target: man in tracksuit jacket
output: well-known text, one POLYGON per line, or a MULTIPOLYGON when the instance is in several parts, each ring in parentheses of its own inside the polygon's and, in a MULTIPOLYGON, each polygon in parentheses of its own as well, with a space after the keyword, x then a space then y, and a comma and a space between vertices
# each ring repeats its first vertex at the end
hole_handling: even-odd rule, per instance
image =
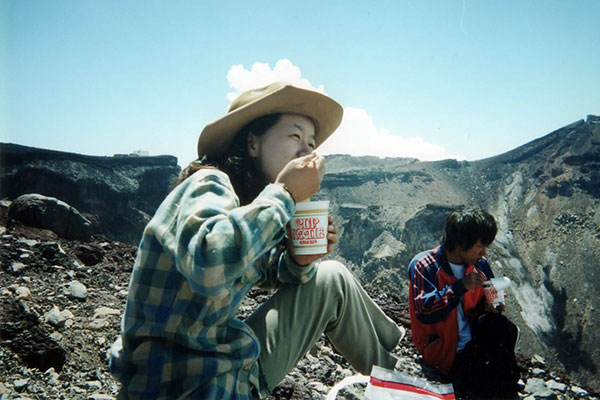
POLYGON ((457 396, 461 398, 511 398, 516 395, 519 370, 516 364, 514 352, 519 334, 519 329, 500 313, 505 309, 503 304, 495 308, 486 302, 483 291, 483 282, 495 276, 485 258, 486 249, 493 241, 497 232, 497 227, 494 218, 484 210, 464 209, 450 213, 446 221, 445 232, 441 245, 416 255, 409 264, 409 304, 413 342, 426 363, 451 379, 457 396))

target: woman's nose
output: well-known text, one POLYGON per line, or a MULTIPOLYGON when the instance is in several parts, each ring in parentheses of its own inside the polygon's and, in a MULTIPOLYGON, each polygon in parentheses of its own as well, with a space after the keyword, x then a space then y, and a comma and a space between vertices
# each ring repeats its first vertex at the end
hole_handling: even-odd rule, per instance
POLYGON ((302 144, 297 153, 297 157, 301 157, 309 154, 312 152, 312 148, 306 143, 302 143, 302 144))

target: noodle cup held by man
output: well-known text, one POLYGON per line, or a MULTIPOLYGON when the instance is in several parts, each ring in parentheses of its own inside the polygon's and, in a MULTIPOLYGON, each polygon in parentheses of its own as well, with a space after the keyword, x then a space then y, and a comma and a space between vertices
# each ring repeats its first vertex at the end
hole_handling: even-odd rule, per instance
POLYGON ((510 286, 511 282, 508 277, 502 277, 498 278, 492 278, 489 280, 484 282, 484 292, 487 302, 491 304, 495 307, 499 306, 500 304, 504 304, 505 296, 505 290, 510 286))

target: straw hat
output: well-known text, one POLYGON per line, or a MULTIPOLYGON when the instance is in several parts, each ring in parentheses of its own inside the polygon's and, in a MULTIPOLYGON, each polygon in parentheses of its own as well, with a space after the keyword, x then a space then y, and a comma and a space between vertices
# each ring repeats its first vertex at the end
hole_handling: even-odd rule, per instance
POLYGON ((261 116, 277 113, 297 114, 306 116, 312 119, 315 125, 316 147, 323 143, 335 130, 341 122, 343 111, 342 106, 326 95, 312 90, 302 89, 285 82, 277 82, 264 87, 246 91, 239 95, 231 104, 226 115, 206 125, 200 135, 198 142, 198 156, 218 157, 225 153, 236 135, 246 124, 261 116))

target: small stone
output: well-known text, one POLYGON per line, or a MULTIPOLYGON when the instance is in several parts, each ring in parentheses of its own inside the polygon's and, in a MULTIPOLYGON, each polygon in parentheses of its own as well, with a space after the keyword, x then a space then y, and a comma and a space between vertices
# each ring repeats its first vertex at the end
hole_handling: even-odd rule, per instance
POLYGON ((528 378, 524 391, 527 393, 534 393, 534 392, 543 388, 546 388, 545 382, 541 379, 537 378, 530 378, 529 380, 528 378))
POLYGON ((38 240, 22 238, 20 238, 16 241, 19 243, 22 243, 28 246, 28 247, 32 247, 40 243, 38 240))
POLYGON ((532 373, 535 376, 541 376, 545 375, 545 371, 543 369, 537 368, 533 368, 532 373))
POLYGON ((12 271, 14 272, 18 272, 23 269, 26 268, 26 265, 20 262, 13 262, 11 266, 12 271))
POLYGON ((108 326, 109 325, 107 321, 103 319, 96 319, 89 323, 89 328, 93 330, 100 330, 108 326))
POLYGON ((309 383, 309 385, 315 390, 320 393, 326 393, 329 391, 329 387, 322 383, 317 381, 314 381, 309 383))
POLYGON ((319 360, 315 357, 309 354, 306 354, 306 357, 308 361, 312 364, 316 364, 319 363, 319 360))
POLYGON ((48 379, 48 383, 52 386, 56 386, 60 385, 59 378, 59 374, 55 372, 54 368, 50 368, 44 372, 44 374, 48 379))
POLYGON ((71 324, 74 317, 72 313, 68 310, 61 311, 57 306, 54 306, 49 312, 44 315, 45 321, 50 324, 57 327, 61 327, 67 325, 67 321, 71 319, 71 324))
POLYGON ((590 394, 587 391, 577 386, 574 386, 570 388, 570 391, 577 395, 579 397, 586 397, 590 394))
POLYGON ((87 289, 83 284, 78 281, 74 281, 70 283, 66 289, 66 295, 70 298, 80 300, 85 300, 87 297, 87 289))
POLYGON ((531 361, 534 366, 543 367, 545 366, 545 359, 541 356, 537 354, 536 354, 532 357, 531 361))
POLYGON ((536 399, 542 398, 543 399, 556 399, 556 394, 546 386, 545 382, 541 379, 537 378, 531 378, 527 380, 527 384, 524 390, 526 393, 534 395, 536 399))
POLYGON ((567 387, 565 384, 557 382, 558 381, 553 380, 549 380, 545 382, 547 387, 553 390, 556 390, 564 393, 565 392, 567 387))
POLYGON ((28 377, 23 379, 19 379, 14 381, 13 384, 14 389, 18 392, 20 392, 26 389, 28 385, 29 381, 28 377))
POLYGON ((15 293, 18 299, 27 299, 29 298, 31 294, 30 290, 26 287, 22 286, 20 286, 16 288, 15 293))
POLYGON ((99 307, 95 309, 94 314, 94 319, 98 318, 99 317, 104 317, 110 315, 120 315, 121 311, 119 310, 102 306, 104 307, 99 307))
POLYGON ((102 385, 100 381, 87 381, 86 383, 85 381, 85 386, 91 391, 97 391, 101 389, 102 387, 102 385))

